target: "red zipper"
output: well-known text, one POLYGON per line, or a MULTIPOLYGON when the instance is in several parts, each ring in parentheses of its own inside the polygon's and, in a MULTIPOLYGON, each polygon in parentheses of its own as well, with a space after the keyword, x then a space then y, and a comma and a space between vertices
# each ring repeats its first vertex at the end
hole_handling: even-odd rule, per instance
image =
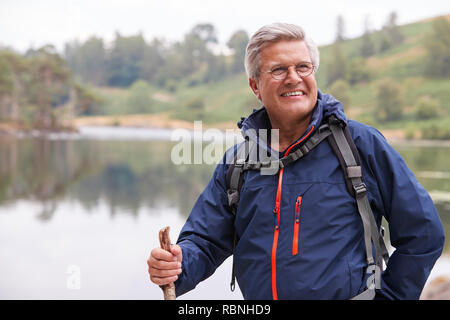
POLYGON ((274 236, 272 250, 271 262, 272 270, 272 294, 274 300, 278 300, 277 296, 276 283, 276 254, 278 238, 279 233, 280 217, 281 193, 281 189, 283 173, 283 168, 281 168, 279 174, 278 185, 277 189, 276 202, 275 207, 273 211, 275 215, 275 219, 274 236))
POLYGON ((299 234, 300 216, 300 209, 301 207, 302 197, 298 195, 297 200, 295 206, 294 226, 293 246, 292 247, 292 255, 296 255, 298 254, 298 250, 299 238, 298 239, 299 234))
MULTIPOLYGON (((275 218, 274 235, 273 242, 271 259, 272 275, 272 294, 274 300, 278 300, 277 294, 276 281, 276 259, 277 245, 279 233, 280 219, 281 194, 282 184, 282 179, 284 168, 280 168, 278 182, 276 198, 275 207, 273 211, 276 216, 275 218)), ((293 147, 297 145, 306 139, 311 133, 314 129, 314 125, 310 130, 303 138, 293 145, 286 150, 285 156, 287 156, 293 147)))

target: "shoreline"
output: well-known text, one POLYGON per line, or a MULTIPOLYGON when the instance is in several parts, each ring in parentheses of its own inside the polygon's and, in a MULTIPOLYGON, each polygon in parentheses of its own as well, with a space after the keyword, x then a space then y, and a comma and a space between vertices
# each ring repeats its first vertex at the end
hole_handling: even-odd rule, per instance
MULTIPOLYGON (((62 134, 79 133, 81 127, 127 128, 132 129, 159 129, 170 130, 181 129, 194 130, 194 122, 183 120, 170 118, 170 112, 161 112, 163 113, 153 114, 110 116, 97 116, 81 117, 75 118, 71 126, 62 127, 54 129, 44 129, 26 128, 23 124, 16 122, 0 122, 0 135, 16 135, 21 136, 25 135, 38 136, 49 134, 62 134)), ((394 145, 403 145, 423 147, 431 147, 435 146, 444 147, 450 147, 450 140, 432 140, 416 138, 408 139, 405 136, 404 130, 398 129, 379 129, 388 142, 394 145)), ((237 121, 228 121, 218 123, 208 124, 202 123, 202 129, 218 129, 223 131, 230 130, 239 130, 237 126, 237 121)))

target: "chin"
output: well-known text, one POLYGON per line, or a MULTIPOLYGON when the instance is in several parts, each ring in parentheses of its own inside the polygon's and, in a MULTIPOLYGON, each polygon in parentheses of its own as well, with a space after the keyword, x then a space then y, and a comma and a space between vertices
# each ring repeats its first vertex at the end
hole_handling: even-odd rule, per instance
POLYGON ((294 116, 303 116, 307 115, 313 111, 314 106, 311 106, 311 104, 301 103, 296 103, 298 104, 287 105, 282 109, 284 109, 286 113, 292 114, 294 116))

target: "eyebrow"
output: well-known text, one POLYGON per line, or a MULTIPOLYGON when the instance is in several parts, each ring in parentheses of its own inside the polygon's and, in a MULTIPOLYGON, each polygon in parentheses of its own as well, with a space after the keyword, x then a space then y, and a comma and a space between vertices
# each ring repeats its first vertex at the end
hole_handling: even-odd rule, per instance
MULTIPOLYGON (((286 67, 286 64, 281 63, 277 63, 275 64, 271 66, 270 65, 270 69, 273 69, 279 67, 286 67)), ((297 66, 301 64, 306 63, 313 64, 312 62, 308 61, 299 61, 299 62, 295 64, 297 66)))

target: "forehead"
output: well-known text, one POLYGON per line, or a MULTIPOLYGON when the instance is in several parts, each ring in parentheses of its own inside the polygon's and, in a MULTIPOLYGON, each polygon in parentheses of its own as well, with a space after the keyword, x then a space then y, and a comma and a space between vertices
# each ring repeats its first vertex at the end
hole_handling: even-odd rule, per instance
POLYGON ((307 46, 305 42, 300 40, 282 40, 277 42, 271 43, 263 48, 260 52, 260 63, 261 67, 279 64, 296 64, 302 61, 311 62, 310 54, 307 46))

